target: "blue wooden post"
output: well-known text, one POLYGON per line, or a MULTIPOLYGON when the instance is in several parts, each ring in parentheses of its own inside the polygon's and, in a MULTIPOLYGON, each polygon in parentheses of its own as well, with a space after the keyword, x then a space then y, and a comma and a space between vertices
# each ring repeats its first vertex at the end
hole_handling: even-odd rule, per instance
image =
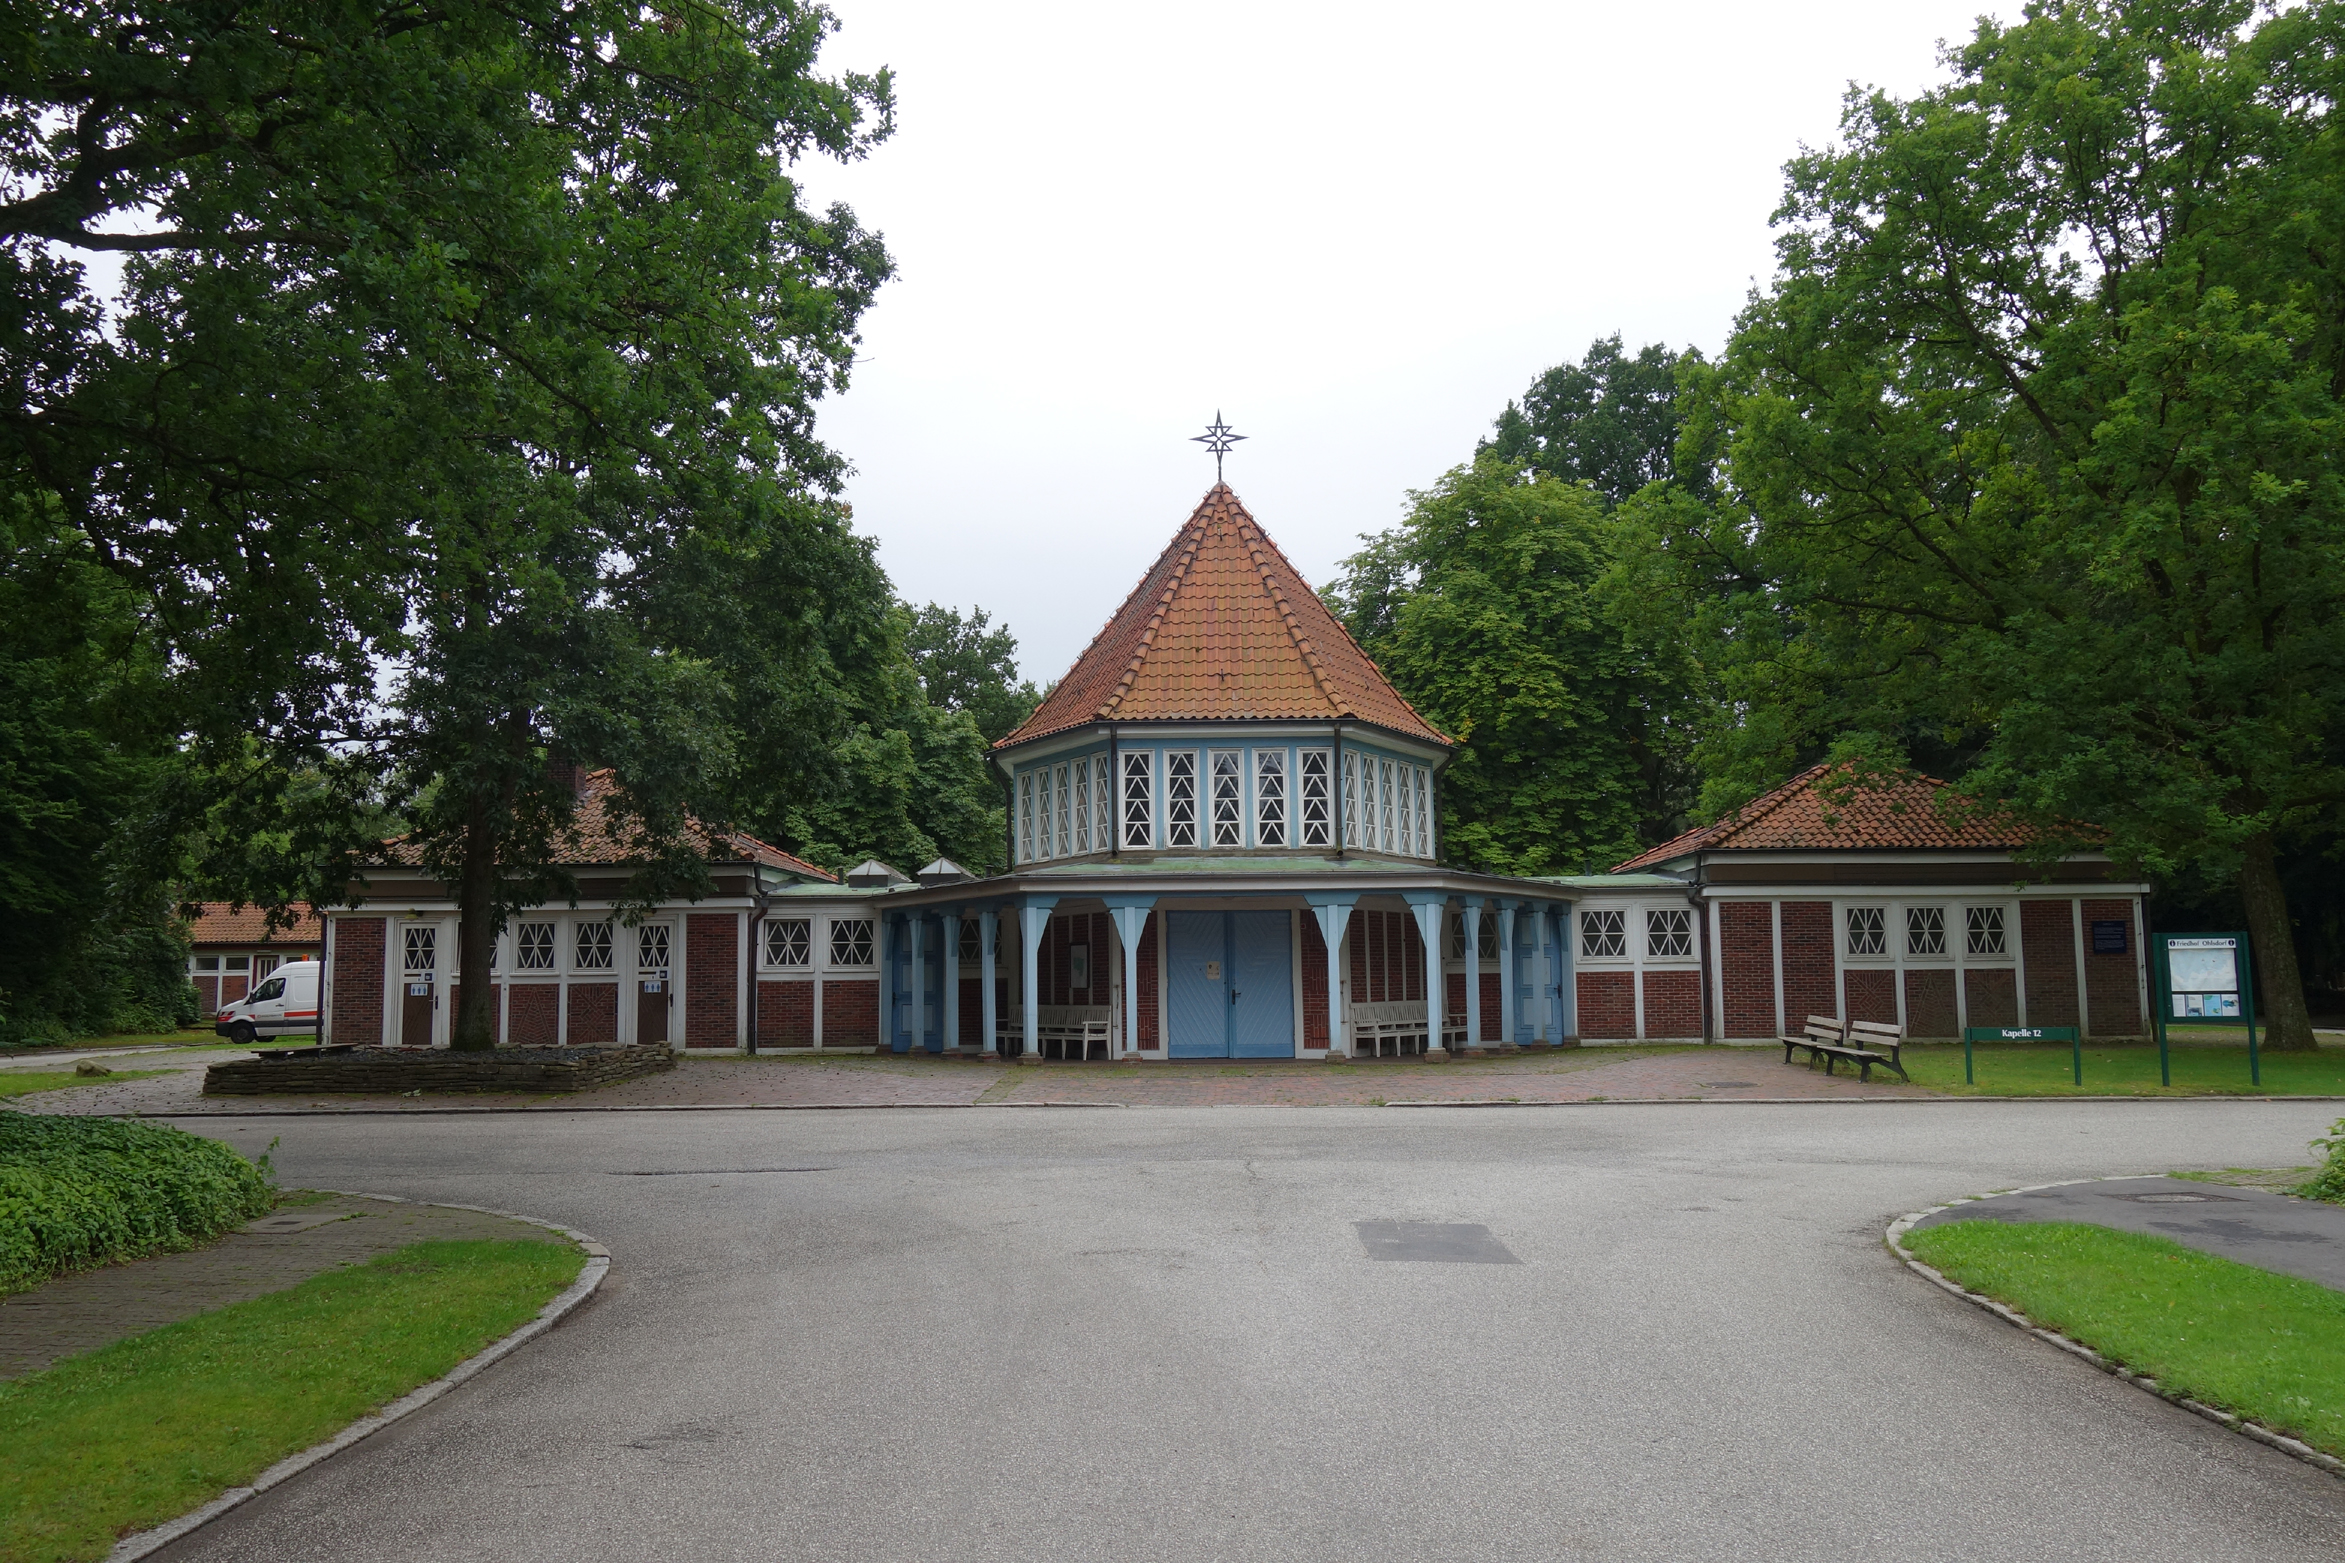
POLYGON ((1122 954, 1124 1007, 1123 1052, 1138 1053, 1137 1016, 1139 1004, 1137 966, 1139 946, 1155 898, 1109 896, 1104 898, 1117 932, 1122 954))
POLYGON ((1428 1031, 1426 1043, 1427 1055, 1446 1055, 1443 1036, 1446 1003, 1443 978, 1443 922, 1447 901, 1446 895, 1440 892, 1404 892, 1404 898, 1418 926, 1424 954, 1428 1031))
POLYGON ((1357 901, 1357 892, 1326 893, 1309 893, 1307 899, 1319 924, 1326 948, 1326 971, 1330 1059, 1349 1052, 1349 1039, 1346 1032, 1342 988, 1343 965, 1342 948, 1349 921, 1357 901))
POLYGON ((1470 1051, 1482 1047, 1480 1019, 1481 1011, 1479 988, 1480 964, 1479 924, 1483 900, 1469 897, 1463 904, 1461 914, 1465 978, 1466 1048, 1470 1051))
POLYGON ((1021 945, 1021 1007, 1022 1019, 1021 1056, 1039 1058, 1038 1021, 1038 955, 1057 897, 1026 895, 1019 898, 1021 945))
POLYGON ((979 911, 981 987, 981 1050, 999 1053, 997 984, 995 975, 997 967, 997 912, 990 906, 979 911))

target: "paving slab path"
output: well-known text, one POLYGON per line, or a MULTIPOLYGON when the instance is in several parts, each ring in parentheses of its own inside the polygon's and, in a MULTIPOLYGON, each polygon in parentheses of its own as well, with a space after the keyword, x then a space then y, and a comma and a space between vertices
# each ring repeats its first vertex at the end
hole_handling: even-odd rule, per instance
POLYGON ((1959 1204, 1916 1223, 1914 1230, 1967 1219, 2007 1223, 2076 1222, 2165 1237, 2200 1251, 2345 1290, 2345 1207, 2291 1197, 2264 1189, 2158 1177, 2114 1179, 2027 1190, 1959 1204))
POLYGON ((480 1212, 340 1195, 310 1204, 287 1205, 206 1247, 79 1272, 0 1300, 0 1382, 37 1372, 62 1359, 226 1306, 294 1286, 316 1274, 368 1260, 420 1241, 490 1239, 560 1241, 542 1227, 480 1212))
POLYGON ((221 1059, 141 1065, 173 1072, 17 1098, 23 1110, 69 1114, 226 1115, 336 1111, 397 1113, 472 1108, 567 1110, 576 1108, 966 1106, 1065 1104, 1151 1106, 1362 1106, 1414 1102, 1900 1099, 1933 1095, 1917 1087, 1784 1065, 1773 1048, 1679 1046, 1651 1048, 1527 1049, 1515 1054, 1432 1063, 1392 1059, 1339 1064, 1279 1060, 1015 1065, 932 1055, 685 1057, 674 1069, 577 1094, 455 1093, 419 1097, 365 1096, 207 1097, 201 1094, 202 1066, 221 1059))

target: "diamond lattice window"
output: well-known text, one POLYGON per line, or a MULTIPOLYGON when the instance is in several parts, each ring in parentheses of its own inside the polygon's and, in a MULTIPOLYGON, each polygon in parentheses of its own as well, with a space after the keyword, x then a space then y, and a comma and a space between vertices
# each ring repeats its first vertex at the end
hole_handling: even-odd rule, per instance
POLYGON ((1616 958, 1626 956, 1626 912, 1621 910, 1589 910, 1579 913, 1582 958, 1616 958))
POLYGON ((1859 907, 1848 909, 1846 926, 1847 952, 1850 956, 1881 956, 1887 954, 1884 909, 1859 907))
POLYGON ((575 928, 574 963, 577 970, 610 970, 613 964, 613 950, 612 929, 608 923, 581 923, 575 928))
POLYGON ((1218 751, 1211 754, 1212 776, 1212 823, 1213 845, 1217 847, 1233 847, 1242 845, 1243 836, 1242 789, 1243 781, 1240 757, 1236 751, 1218 751))
POLYGON ((1966 951, 1970 957, 1999 957, 2007 954, 2004 909, 2000 907, 1971 907, 1966 910, 1966 951))
POLYGON ((841 967, 868 967, 874 964, 873 943, 873 922, 869 919, 835 919, 830 926, 829 957, 831 965, 841 967))
POLYGON ((1287 845, 1288 806, 1286 763, 1287 756, 1284 750, 1265 749, 1255 751, 1256 771, 1256 839, 1259 846, 1280 847, 1287 845))
POLYGON ((1652 958, 1686 957, 1693 953, 1692 912, 1686 909, 1647 910, 1646 917, 1647 953, 1652 958))
POLYGON ((1906 954, 1913 957, 1943 957, 1947 952, 1944 908, 1938 907, 1911 907, 1906 909, 1906 954))
MULTIPOLYGON (((411 972, 430 972, 436 968, 436 928, 428 925, 408 926, 404 931, 404 970, 411 972)), ((245 957, 233 958, 229 969, 244 969, 248 963, 245 957)))
POLYGON ((550 922, 524 922, 516 926, 517 965, 520 970, 552 970, 555 966, 555 925, 550 922))
POLYGON ((1327 751, 1305 750, 1299 754, 1300 801, 1300 843, 1305 846, 1327 846, 1331 840, 1330 757, 1327 751))
POLYGON ((1078 855, 1091 852, 1092 807, 1091 762, 1086 758, 1075 761, 1073 769, 1073 786, 1074 850, 1078 855))
POLYGON ((765 927, 766 958, 770 966, 788 969, 803 969, 811 965, 811 927, 808 918, 770 920, 765 927))
MULTIPOLYGON (((1123 770, 1123 847, 1147 850, 1152 844, 1152 755, 1146 751, 1127 752, 1122 756, 1123 770)), ((1191 756, 1191 784, 1192 846, 1194 826, 1194 760, 1191 756)))

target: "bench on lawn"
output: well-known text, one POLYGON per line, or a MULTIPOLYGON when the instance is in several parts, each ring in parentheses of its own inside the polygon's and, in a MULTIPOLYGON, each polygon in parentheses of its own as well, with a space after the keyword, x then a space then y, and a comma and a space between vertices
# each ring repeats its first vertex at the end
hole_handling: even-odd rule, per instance
POLYGON ((1896 1070, 1902 1080, 1911 1081, 1900 1060, 1906 1028, 1893 1022, 1853 1021, 1844 1028, 1835 1018, 1811 1015, 1802 1036, 1778 1038, 1786 1046, 1785 1063, 1791 1062, 1794 1050, 1806 1049, 1810 1066, 1819 1058, 1824 1062, 1827 1075, 1833 1073, 1836 1063, 1846 1061, 1860 1069, 1860 1080, 1869 1082, 1869 1069, 1876 1065, 1896 1070))

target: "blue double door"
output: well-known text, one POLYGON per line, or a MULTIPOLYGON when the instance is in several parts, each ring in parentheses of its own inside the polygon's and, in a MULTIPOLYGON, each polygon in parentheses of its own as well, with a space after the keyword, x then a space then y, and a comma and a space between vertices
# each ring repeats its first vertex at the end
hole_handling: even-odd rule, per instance
POLYGON ((1169 1055, 1174 1058, 1295 1056, 1291 913, 1284 911, 1172 911, 1166 923, 1169 1055))

